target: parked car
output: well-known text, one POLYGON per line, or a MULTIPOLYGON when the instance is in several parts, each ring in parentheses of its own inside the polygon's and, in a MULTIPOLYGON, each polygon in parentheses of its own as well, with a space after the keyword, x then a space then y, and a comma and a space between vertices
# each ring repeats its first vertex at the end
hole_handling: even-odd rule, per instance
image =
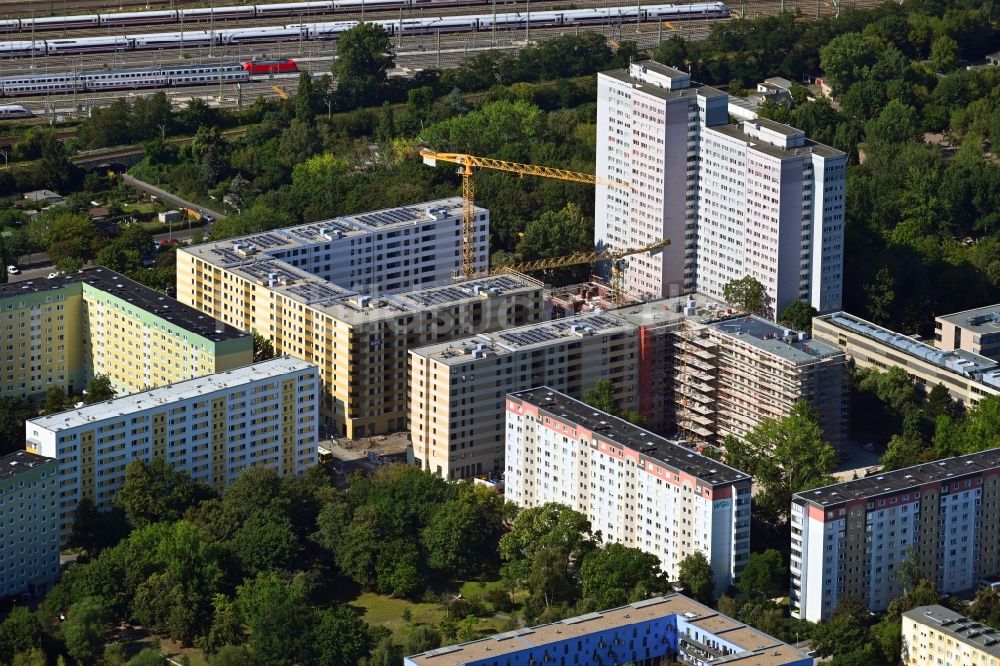
POLYGON ((15 275, 20 274, 20 270, 14 265, 11 265, 7 266, 7 273, 10 275, 15 275))
POLYGON ((61 274, 60 272, 56 271, 48 274, 47 277, 49 279, 53 279, 58 278, 61 274))

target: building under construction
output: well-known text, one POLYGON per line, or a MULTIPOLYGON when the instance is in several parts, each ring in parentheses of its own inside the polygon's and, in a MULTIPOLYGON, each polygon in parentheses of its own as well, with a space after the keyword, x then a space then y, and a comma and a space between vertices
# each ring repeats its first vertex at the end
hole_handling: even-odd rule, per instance
POLYGON ((707 322, 688 317, 674 334, 673 376, 677 429, 691 440, 703 445, 720 445, 728 435, 743 437, 765 420, 785 417, 799 400, 806 400, 818 410, 825 440, 839 447, 846 439, 849 398, 846 355, 835 346, 811 338, 809 334, 790 330, 755 316, 735 315, 707 322))

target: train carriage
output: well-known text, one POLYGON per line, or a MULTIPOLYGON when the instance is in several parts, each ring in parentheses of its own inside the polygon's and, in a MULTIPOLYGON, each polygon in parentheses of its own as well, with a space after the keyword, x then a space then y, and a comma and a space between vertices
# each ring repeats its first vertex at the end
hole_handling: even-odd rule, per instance
POLYGON ((33 112, 27 109, 23 105, 17 104, 15 105, 0 105, 0 120, 24 118, 30 118, 36 116, 33 112))
POLYGON ((282 3, 255 5, 255 17, 286 16, 302 16, 327 13, 333 12, 335 3, 330 0, 322 1, 282 3))
POLYGON ((266 74, 289 73, 298 71, 297 63, 291 59, 281 59, 279 60, 256 60, 246 61, 242 63, 242 68, 249 74, 266 74))
POLYGON ((99 15, 93 14, 91 15, 61 16, 51 17, 24 18, 20 20, 20 28, 22 32, 39 31, 44 31, 87 28, 94 28, 99 27, 99 15))
POLYGON ((20 31, 20 19, 6 19, 4 20, 0 20, 0 33, 12 33, 20 31))
POLYGON ((222 44, 233 45, 260 42, 274 42, 304 40, 308 39, 307 31, 303 28, 298 28, 287 26, 282 28, 256 28, 224 31, 221 36, 222 44))
POLYGON ((48 55, 127 51, 134 49, 134 38, 118 36, 116 37, 99 37, 53 40, 46 40, 46 51, 48 55))
POLYGON ((224 7, 194 8, 177 10, 179 14, 178 21, 182 15, 184 21, 200 21, 242 19, 253 18, 255 15, 255 6, 243 6, 241 7, 224 7))
POLYGON ((151 50, 169 48, 177 48, 182 44, 186 46, 207 46, 213 43, 214 38, 218 44, 219 34, 214 35, 208 31, 186 31, 182 33, 166 33, 139 35, 135 37, 135 49, 140 50, 151 50))
POLYGON ((161 24, 174 23, 178 21, 178 12, 175 10, 166 10, 164 11, 132 12, 123 12, 100 15, 100 22, 101 26, 110 27, 151 24, 161 24))
POLYGON ((0 58, 13 57, 29 57, 32 55, 45 55, 46 51, 46 42, 37 40, 35 41, 20 41, 0 42, 0 58))
POLYGON ((167 79, 159 70, 151 69, 144 70, 125 70, 83 74, 82 79, 83 89, 87 91, 97 91, 121 89, 134 89, 156 87, 164 87, 167 83, 167 79))

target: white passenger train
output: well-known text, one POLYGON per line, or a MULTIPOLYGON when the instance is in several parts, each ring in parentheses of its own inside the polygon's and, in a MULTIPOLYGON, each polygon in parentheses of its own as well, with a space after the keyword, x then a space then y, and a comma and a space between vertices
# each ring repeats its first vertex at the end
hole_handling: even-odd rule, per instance
POLYGON ((35 114, 21 105, 17 104, 13 104, 9 105, 0 105, 0 120, 29 118, 34 117, 35 114))
MULTIPOLYGON (((242 44, 246 43, 337 39, 341 33, 357 25, 356 20, 253 28, 241 28, 209 31, 205 30, 121 36, 47 40, 0 42, 0 58, 84 53, 150 50, 197 46, 242 44)), ((652 5, 640 8, 624 7, 544 11, 527 14, 518 12, 497 14, 495 20, 492 14, 464 16, 405 19, 397 21, 374 21, 392 35, 407 34, 490 31, 494 28, 507 29, 529 26, 534 27, 559 27, 633 21, 716 19, 729 18, 729 7, 720 1, 707 3, 652 5)))
POLYGON ((161 25, 173 23, 189 23, 275 17, 301 17, 319 14, 342 13, 359 13, 363 5, 366 11, 379 11, 403 9, 431 9, 437 7, 491 5, 493 0, 323 0, 317 1, 278 3, 257 5, 109 13, 83 15, 13 19, 0 20, 0 33, 35 32, 86 28, 121 27, 136 25, 161 25))

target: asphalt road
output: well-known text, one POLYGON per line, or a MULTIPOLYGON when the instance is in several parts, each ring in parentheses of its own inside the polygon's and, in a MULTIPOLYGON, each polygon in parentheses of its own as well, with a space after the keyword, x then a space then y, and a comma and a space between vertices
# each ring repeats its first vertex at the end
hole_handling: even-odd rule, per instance
POLYGON ((174 206, 204 211, 211 214, 217 220, 221 220, 226 218, 226 214, 204 207, 199 204, 185 200, 173 194, 146 182, 139 180, 128 174, 122 174, 123 181, 128 184, 147 193, 155 196, 162 201, 166 202, 174 206))

